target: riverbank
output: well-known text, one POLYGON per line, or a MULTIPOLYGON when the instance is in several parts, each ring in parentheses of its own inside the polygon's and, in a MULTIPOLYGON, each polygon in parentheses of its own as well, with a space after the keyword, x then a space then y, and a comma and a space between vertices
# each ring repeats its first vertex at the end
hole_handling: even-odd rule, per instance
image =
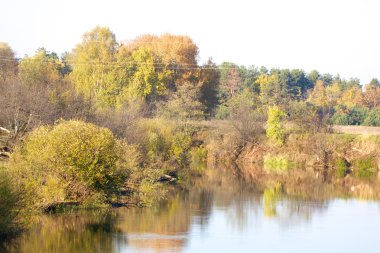
MULTIPOLYGON (((9 179, 4 186, 8 187, 7 195, 2 196, 5 200, 12 196, 20 196, 21 203, 16 201, 12 205, 0 208, 4 210, 12 210, 8 224, 11 229, 20 223, 20 210, 27 210, 55 212, 75 208, 92 208, 99 209, 118 206, 137 206, 154 205, 163 199, 171 199, 171 193, 180 190, 190 190, 200 184, 222 185, 226 179, 235 178, 245 182, 248 187, 259 193, 268 192, 269 195, 285 195, 302 199, 321 200, 332 197, 371 199, 380 199, 379 173, 380 157, 380 136, 325 132, 298 132, 287 129, 283 143, 278 143, 268 138, 264 131, 256 131, 252 138, 248 138, 235 123, 227 120, 218 121, 177 122, 158 119, 143 119, 134 130, 134 142, 127 142, 113 136, 107 129, 76 121, 64 121, 56 125, 40 128, 28 135, 19 146, 7 148, 10 159, 4 155, 2 167, 9 179), (92 163, 95 153, 97 163, 92 163)), ((2 148, 6 147, 3 141, 2 148)))
MULTIPOLYGON (((380 138, 377 134, 380 130, 376 128, 355 126, 346 127, 340 126, 334 126, 332 132, 318 133, 307 132, 301 133, 288 130, 285 142, 280 145, 267 138, 264 132, 256 133, 254 141, 245 139, 233 121, 223 120, 200 121, 188 122, 184 125, 171 121, 154 119, 143 121, 136 130, 136 141, 122 151, 127 154, 129 167, 134 171, 150 171, 148 178, 146 173, 135 174, 129 182, 122 185, 122 192, 129 193, 123 199, 131 197, 130 189, 138 190, 136 183, 146 183, 145 189, 145 199, 153 203, 155 197, 159 197, 152 192, 158 191, 165 192, 165 187, 153 187, 146 181, 152 181, 152 185, 165 183, 178 184, 182 187, 189 187, 193 179, 203 175, 206 167, 217 169, 221 167, 227 168, 231 175, 243 178, 262 190, 271 185, 279 183, 283 184, 289 192, 297 192, 302 195, 313 195, 314 191, 336 192, 342 195, 365 198, 380 198, 379 176, 380 162, 380 138)), ((6 155, 10 155, 11 148, 5 146, 5 138, 3 134, 1 146, 7 149, 6 155)), ((8 160, 4 154, 1 161, 3 168, 8 160)), ((135 195, 133 203, 142 203, 135 195)), ((55 202, 61 203, 63 199, 55 202)))
MULTIPOLYGON (((256 186, 256 188, 262 191, 266 188, 278 184, 282 185, 287 194, 306 197, 321 196, 327 196, 354 197, 368 199, 380 199, 379 179, 380 159, 380 136, 368 134, 379 130, 366 127, 364 134, 352 134, 335 132, 315 133, 305 133, 289 132, 283 145, 270 141, 263 133, 256 137, 256 143, 248 142, 241 138, 241 134, 235 129, 231 123, 224 122, 208 123, 204 125, 203 132, 199 133, 199 138, 203 139, 208 153, 208 167, 229 167, 232 174, 239 176, 256 186)), ((349 131, 362 132, 362 127, 351 127, 349 131)), ((333 128, 342 131, 341 126, 333 128)))

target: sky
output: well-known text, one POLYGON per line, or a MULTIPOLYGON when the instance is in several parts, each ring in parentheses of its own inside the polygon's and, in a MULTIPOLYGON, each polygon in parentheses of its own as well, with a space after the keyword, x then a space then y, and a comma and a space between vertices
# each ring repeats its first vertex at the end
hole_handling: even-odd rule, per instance
POLYGON ((218 64, 227 61, 248 66, 253 65, 280 68, 298 68, 308 72, 315 69, 322 73, 340 74, 342 78, 358 77, 363 85, 373 78, 380 78, 380 1, 376 0, 198 0, 69 0, 62 1, 50 0, 3 0, 1 4, 0 27, 0 41, 8 43, 18 56, 33 55, 38 48, 44 47, 49 51, 60 54, 66 51, 71 51, 81 40, 83 34, 99 25, 109 27, 115 34, 119 42, 131 40, 142 34, 161 34, 168 33, 190 36, 197 45, 200 51, 199 63, 205 63, 210 56, 218 64))

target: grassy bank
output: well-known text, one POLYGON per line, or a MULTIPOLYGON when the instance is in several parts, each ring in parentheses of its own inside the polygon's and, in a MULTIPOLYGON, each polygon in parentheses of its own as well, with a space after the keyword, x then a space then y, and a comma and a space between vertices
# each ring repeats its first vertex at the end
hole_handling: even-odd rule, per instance
MULTIPOLYGON (((204 132, 199 134, 204 141, 208 154, 208 166, 216 168, 225 166, 230 168, 231 173, 243 178, 261 190, 279 183, 288 194, 309 197, 317 196, 324 197, 332 196, 380 199, 379 173, 380 159, 380 137, 375 135, 361 134, 350 134, 329 132, 323 133, 303 133, 287 131, 285 142, 281 145, 267 138, 264 133, 257 135, 254 142, 248 142, 244 140, 239 132, 226 122, 216 122, 212 126, 210 122, 205 125, 204 132)), ((362 132, 362 128, 358 127, 357 132, 362 132)))
POLYGON ((3 172, 9 175, 1 181, 1 196, 4 200, 0 206, 0 212, 4 213, 2 224, 2 238, 6 238, 18 230, 19 210, 50 211, 65 210, 65 205, 83 208, 97 208, 113 206, 138 205, 149 205, 168 196, 167 192, 181 188, 192 188, 194 182, 203 176, 212 182, 217 174, 219 179, 235 177, 245 180, 254 188, 260 191, 273 188, 280 189, 285 194, 307 198, 324 198, 334 196, 380 199, 380 191, 378 175, 380 161, 380 136, 336 133, 330 132, 300 132, 284 129, 280 142, 267 136, 264 128, 259 128, 247 138, 247 131, 235 122, 226 120, 183 122, 155 118, 153 119, 140 119, 132 131, 125 135, 130 138, 118 138, 106 128, 79 121, 59 121, 55 125, 39 127, 27 135, 19 145, 15 146, 9 159, 3 160, 3 172))

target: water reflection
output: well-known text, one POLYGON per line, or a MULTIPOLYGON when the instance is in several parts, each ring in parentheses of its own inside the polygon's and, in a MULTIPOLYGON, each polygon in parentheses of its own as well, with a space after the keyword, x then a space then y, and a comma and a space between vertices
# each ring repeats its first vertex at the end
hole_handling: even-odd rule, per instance
POLYGON ((116 225, 117 217, 115 213, 102 211, 100 212, 89 212, 66 214, 61 214, 49 216, 41 216, 37 225, 31 229, 15 242, 7 247, 7 252, 21 252, 30 253, 53 252, 60 252, 64 253, 75 252, 113 252, 115 244, 127 244, 126 240, 121 236, 121 232, 117 229, 116 225))
POLYGON ((277 204, 279 200, 281 200, 282 191, 281 189, 281 185, 278 185, 271 187, 264 190, 263 199, 264 213, 266 217, 272 217, 277 216, 277 204))
MULTIPOLYGON (((40 222, 18 240, 12 247, 8 247, 6 252, 133 252, 195 252, 214 251, 225 252, 238 248, 250 253, 253 249, 265 249, 260 247, 261 243, 269 242, 275 239, 280 240, 277 233, 286 234, 289 229, 293 230, 308 228, 307 233, 314 234, 315 220, 319 220, 318 226, 331 226, 339 228, 334 222, 340 218, 351 218, 343 212, 350 210, 356 210, 357 206, 361 207, 361 202, 338 202, 320 201, 309 201, 289 198, 283 192, 280 186, 276 186, 266 189, 264 194, 258 194, 245 188, 233 187, 227 190, 223 187, 211 187, 205 188, 197 187, 189 192, 178 192, 155 207, 147 208, 122 208, 109 211, 64 214, 40 217, 40 222), (329 209, 336 213, 334 220, 328 220, 329 209), (324 218, 329 221, 325 225, 324 218)), ((356 212, 367 216, 365 207, 356 212)), ((376 213, 372 213, 372 217, 379 217, 379 209, 376 213)), ((373 228, 377 231, 380 226, 380 217, 377 222, 378 226, 373 228)), ((321 235, 314 235, 322 237, 326 235, 323 230, 321 235)), ((307 247, 299 252, 308 251, 307 247)))
POLYGON ((204 189, 189 192, 178 193, 163 202, 158 206, 149 208, 137 209, 131 209, 127 211, 120 209, 118 213, 119 217, 118 228, 126 234, 128 239, 128 246, 129 250, 145 250, 149 249, 155 252, 166 252, 170 249, 171 252, 180 252, 187 243, 189 238, 188 234, 192 226, 198 226, 203 230, 207 225, 212 206, 213 200, 213 193, 204 189))
POLYGON ((304 223, 310 221, 313 216, 317 214, 320 214, 327 210, 328 206, 328 201, 313 200, 309 200, 292 198, 287 197, 283 192, 282 186, 278 184, 272 187, 268 188, 264 190, 263 199, 263 210, 265 217, 270 218, 275 218, 281 225, 286 227, 293 226, 304 223))

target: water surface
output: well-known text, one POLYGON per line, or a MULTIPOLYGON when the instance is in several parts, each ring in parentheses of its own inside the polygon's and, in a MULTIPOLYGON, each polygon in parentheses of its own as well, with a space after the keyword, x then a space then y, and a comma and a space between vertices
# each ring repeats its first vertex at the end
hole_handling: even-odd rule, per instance
POLYGON ((196 190, 189 193, 181 193, 173 196, 156 207, 148 208, 122 208, 109 212, 105 211, 79 212, 41 217, 39 223, 21 237, 8 252, 25 252, 29 253, 56 252, 197 252, 277 252, 285 253, 306 252, 379 252, 380 230, 380 202, 336 199, 321 201, 309 201, 265 194, 263 195, 239 189, 234 191, 226 191, 196 190))

